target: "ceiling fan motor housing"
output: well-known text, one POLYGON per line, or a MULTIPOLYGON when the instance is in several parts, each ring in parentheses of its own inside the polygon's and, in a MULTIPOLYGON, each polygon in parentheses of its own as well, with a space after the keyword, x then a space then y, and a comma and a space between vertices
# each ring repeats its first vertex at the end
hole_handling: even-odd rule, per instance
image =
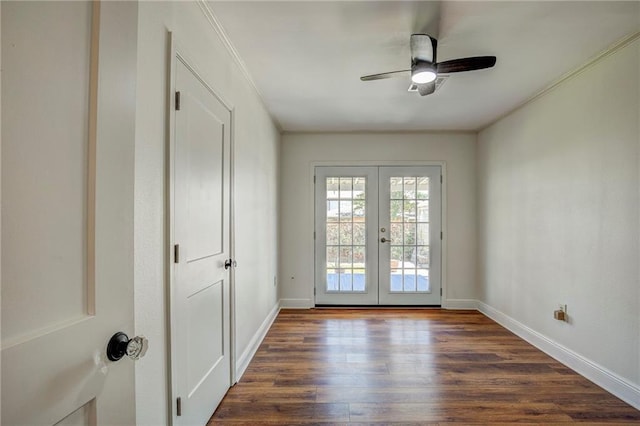
POLYGON ((425 34, 412 34, 410 38, 411 60, 411 78, 414 83, 419 84, 429 83, 435 80, 437 76, 436 67, 436 54, 437 40, 425 34))
POLYGON ((412 34, 410 38, 411 62, 412 66, 419 61, 424 61, 433 64, 437 62, 436 54, 437 48, 437 39, 431 37, 425 34, 412 34))

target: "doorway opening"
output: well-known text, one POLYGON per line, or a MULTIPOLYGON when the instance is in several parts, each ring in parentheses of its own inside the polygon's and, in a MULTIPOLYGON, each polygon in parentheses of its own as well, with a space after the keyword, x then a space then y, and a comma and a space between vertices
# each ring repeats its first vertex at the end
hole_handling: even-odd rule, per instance
POLYGON ((317 166, 315 172, 315 305, 439 306, 441 302, 441 166, 317 166))

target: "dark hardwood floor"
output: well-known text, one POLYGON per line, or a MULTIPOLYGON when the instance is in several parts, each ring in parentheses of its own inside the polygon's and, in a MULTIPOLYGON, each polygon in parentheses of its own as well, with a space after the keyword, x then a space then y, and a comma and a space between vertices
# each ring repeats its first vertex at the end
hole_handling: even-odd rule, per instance
POLYGON ((586 424, 640 424, 640 412, 559 363, 478 312, 398 309, 318 309, 281 311, 240 382, 230 390, 208 424, 290 424, 313 423, 350 424, 483 424, 488 425, 512 423, 555 424, 575 422, 586 424))

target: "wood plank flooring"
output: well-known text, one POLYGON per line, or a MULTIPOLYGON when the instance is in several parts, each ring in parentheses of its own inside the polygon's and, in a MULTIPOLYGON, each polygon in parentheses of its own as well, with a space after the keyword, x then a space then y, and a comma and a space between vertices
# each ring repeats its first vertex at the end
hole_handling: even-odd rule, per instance
POLYGON ((575 422, 586 424, 640 424, 640 412, 562 365, 478 312, 398 309, 317 309, 281 311, 240 382, 230 390, 207 425, 226 424, 434 424, 561 424, 575 422))

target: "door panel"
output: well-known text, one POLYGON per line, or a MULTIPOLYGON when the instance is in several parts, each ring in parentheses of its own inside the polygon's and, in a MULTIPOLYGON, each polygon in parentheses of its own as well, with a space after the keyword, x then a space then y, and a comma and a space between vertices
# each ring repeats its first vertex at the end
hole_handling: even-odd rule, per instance
POLYGON ((192 394, 198 390, 203 378, 207 377, 209 371, 222 361, 224 354, 224 337, 222 332, 224 325, 223 314, 225 310, 223 306, 223 282, 218 282, 190 296, 188 300, 188 327, 187 331, 188 345, 187 349, 188 357, 188 394, 192 394))
POLYGON ((3 195, 9 207, 4 216, 3 236, 12 248, 4 255, 3 282, 3 295, 11 300, 2 309, 3 320, 2 339, 10 341, 67 321, 81 319, 87 315, 88 278, 86 262, 77 262, 86 256, 87 228, 79 225, 87 222, 88 129, 90 80, 92 8, 90 3, 47 5, 9 3, 3 6, 3 61, 6 65, 3 89, 5 100, 16 99, 3 110, 4 137, 9 140, 2 149, 10 158, 31 157, 36 150, 39 154, 28 161, 7 163, 4 169, 5 185, 3 195), (47 50, 56 51, 60 65, 53 68, 41 66, 33 69, 39 55, 45 54, 47 50), (33 100, 42 96, 46 99, 58 99, 62 102, 38 103, 38 108, 33 107, 33 100), (37 205, 49 206, 59 203, 66 206, 57 210, 39 209, 37 205), (39 31, 33 31, 37 19, 49 13, 52 19, 42 19, 39 31), (27 217, 34 232, 25 232, 24 221, 27 217), (29 67, 35 75, 31 79, 21 76, 29 67), (9 46, 9 39, 26 47, 20 49, 9 46), (58 85, 51 85, 53 80, 67 90, 61 98, 58 85), (64 252, 56 249, 60 241, 65 241, 64 252), (57 20, 69 20, 69 25, 61 27, 57 20), (71 41, 60 46, 60 42, 67 39, 71 41), (59 120, 64 126, 52 125, 59 120), (50 282, 61 283, 51 287, 50 282), (11 184, 14 180, 22 184, 11 184))
POLYGON ((440 305, 440 269, 441 187, 439 166, 394 167, 381 166, 377 167, 316 167, 316 303, 346 305, 440 305))
POLYGON ((13 425, 135 424, 133 373, 133 362, 127 358, 116 363, 107 360, 105 350, 108 339, 119 330, 131 335, 133 328, 133 175, 135 124, 131 111, 135 109, 135 91, 130 90, 135 79, 137 7, 136 3, 48 2, 2 2, 2 274, 2 424, 13 425))
POLYGON ((174 415, 175 424, 205 424, 231 385, 230 330, 230 303, 229 274, 223 265, 229 257, 230 128, 231 113, 188 66, 177 56, 175 66, 175 90, 180 93, 180 109, 175 111, 175 134, 173 154, 173 207, 172 222, 174 243, 179 246, 173 269, 172 296, 172 350, 175 360, 172 369, 174 398, 181 398, 181 416, 174 415))
POLYGON ((95 410, 93 404, 93 400, 79 408, 71 414, 59 422, 54 425, 56 426, 88 426, 95 422, 94 413, 95 410))
POLYGON ((186 158, 185 164, 188 183, 186 196, 187 208, 186 232, 189 240, 186 249, 187 262, 192 262, 222 253, 223 249, 222 229, 223 225, 223 196, 222 192, 223 174, 223 162, 224 124, 216 117, 216 112, 210 109, 205 100, 197 99, 203 94, 186 91, 181 94, 184 107, 183 115, 190 115, 184 124, 185 135, 180 141, 188 145, 184 151, 186 158))

